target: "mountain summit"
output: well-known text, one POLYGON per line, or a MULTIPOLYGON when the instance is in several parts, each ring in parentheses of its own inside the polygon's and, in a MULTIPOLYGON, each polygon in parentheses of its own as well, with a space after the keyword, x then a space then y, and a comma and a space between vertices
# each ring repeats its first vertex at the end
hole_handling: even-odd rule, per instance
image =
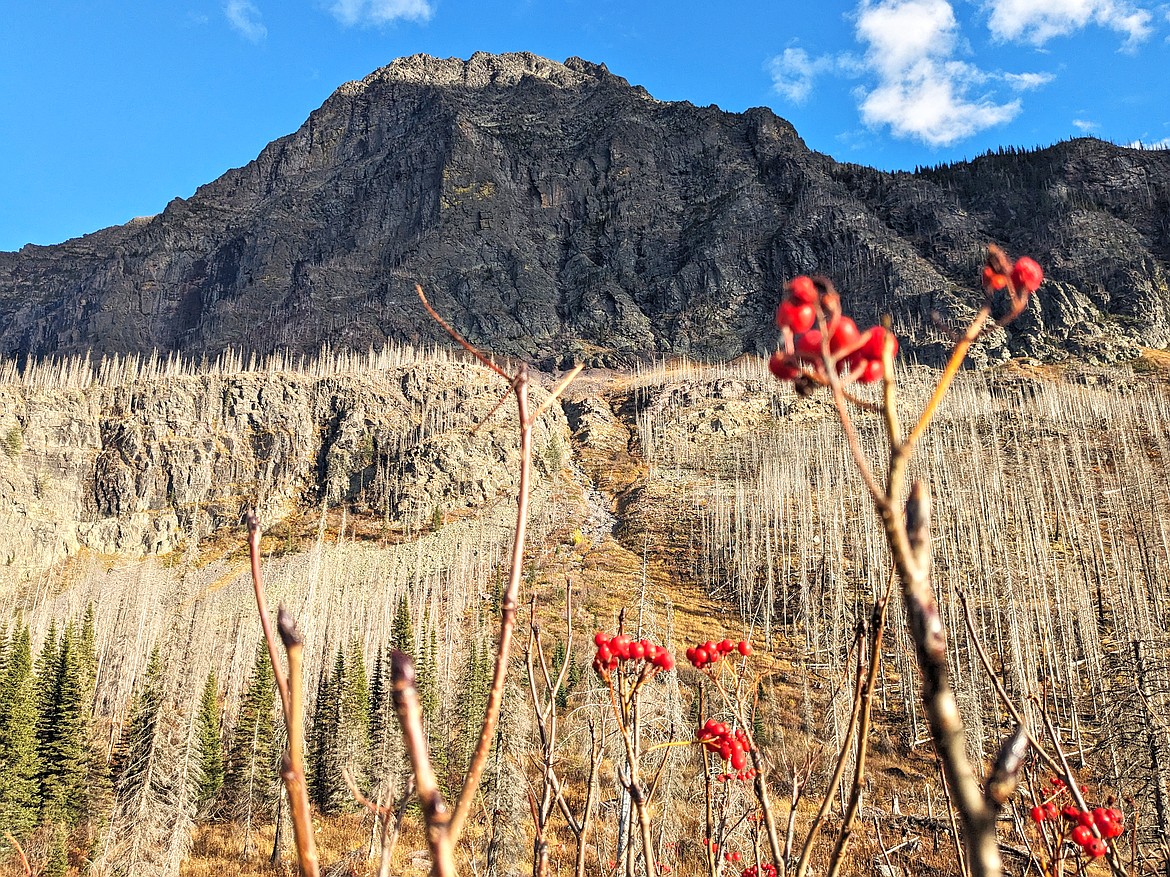
POLYGON ((1076 355, 1111 359, 1170 342, 1170 152, 1131 150, 1084 138, 1036 151, 1011 151, 956 165, 893 174, 839 162, 808 149, 791 125, 763 107, 737 113, 655 99, 602 66, 575 58, 559 63, 527 54, 475 55, 468 60, 405 57, 339 89, 294 133, 270 143, 255 160, 170 203, 162 213, 56 245, 0 254, 0 354, 11 356, 150 350, 213 354, 229 347, 262 351, 439 340, 441 334, 417 304, 413 286, 421 282, 438 309, 472 340, 488 348, 555 364, 577 358, 603 365, 661 352, 722 359, 772 348, 772 315, 782 282, 798 272, 831 274, 859 321, 890 313, 912 350, 930 360, 943 345, 942 323, 964 319, 981 299, 976 280, 987 240, 1039 259, 1049 278, 1023 320, 985 340, 984 357, 1076 355))

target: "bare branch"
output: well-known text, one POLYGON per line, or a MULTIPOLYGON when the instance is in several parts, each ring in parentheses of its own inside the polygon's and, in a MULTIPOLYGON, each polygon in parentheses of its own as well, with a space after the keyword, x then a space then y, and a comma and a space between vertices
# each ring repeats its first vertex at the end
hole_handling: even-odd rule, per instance
POLYGON ((455 877, 456 871, 453 853, 454 843, 450 829, 451 817, 442 796, 429 757, 417 687, 414 667, 409 655, 395 649, 390 654, 393 700, 414 775, 416 788, 426 827, 426 836, 432 859, 431 877, 455 877))

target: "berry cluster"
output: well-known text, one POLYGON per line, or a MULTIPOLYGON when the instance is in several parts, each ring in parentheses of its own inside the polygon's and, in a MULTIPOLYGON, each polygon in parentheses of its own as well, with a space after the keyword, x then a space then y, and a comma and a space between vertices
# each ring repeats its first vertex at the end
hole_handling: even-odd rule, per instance
POLYGON ((742 728, 731 729, 728 725, 709 717, 701 728, 696 731, 696 740, 703 744, 708 751, 718 754, 723 761, 730 761, 732 769, 744 774, 747 763, 747 753, 751 751, 751 745, 746 733, 742 728))
POLYGON ((770 863, 764 863, 758 868, 754 864, 743 870, 741 877, 776 877, 777 873, 774 865, 770 863))
POLYGON ((897 354, 898 339, 882 326, 875 326, 861 332, 853 319, 841 313, 839 299, 828 280, 800 275, 787 284, 788 297, 782 300, 776 311, 776 326, 782 331, 784 348, 775 352, 769 360, 769 370, 780 380, 796 380, 803 377, 805 365, 823 382, 825 378, 825 363, 823 338, 827 335, 829 355, 838 373, 848 382, 873 383, 884 376, 883 355, 886 344, 892 344, 893 355, 897 354), (818 321, 818 307, 823 317, 824 328, 814 328, 818 321))
POLYGON ((674 659, 666 647, 658 646, 645 639, 633 640, 625 634, 618 634, 611 637, 599 630, 593 638, 597 649, 593 663, 593 670, 603 678, 607 678, 609 673, 617 669, 622 662, 644 661, 644 669, 668 671, 674 668, 674 659))
POLYGON ((1045 822, 1054 823, 1054 828, 1061 837, 1065 836, 1076 844, 1090 857, 1098 858, 1108 854, 1108 841, 1119 837, 1125 830, 1123 816, 1120 810, 1113 807, 1096 807, 1083 810, 1074 803, 1068 802, 1060 808, 1055 799, 1068 791, 1060 778, 1052 778, 1052 789, 1042 788, 1039 794, 1048 799, 1030 808, 1030 818, 1038 825, 1045 822))
POLYGON ((724 858, 726 861, 738 863, 742 860, 742 854, 738 851, 724 852, 724 858))
POLYGON ((982 270, 982 281, 984 288, 990 291, 1000 290, 1009 287, 1029 293, 1036 292, 1043 280, 1043 270, 1037 262, 1029 257, 1020 257, 1006 273, 1002 270, 1007 265, 989 263, 982 270))
POLYGON ((741 641, 735 644, 726 638, 717 643, 709 640, 704 643, 686 649, 686 657, 695 668, 700 670, 719 661, 723 656, 735 651, 742 656, 747 657, 751 655, 753 650, 750 641, 741 641))
POLYGON ((754 779, 757 774, 756 768, 747 768, 749 769, 737 771, 736 773, 721 773, 716 775, 715 780, 721 783, 730 782, 731 780, 748 781, 754 779))

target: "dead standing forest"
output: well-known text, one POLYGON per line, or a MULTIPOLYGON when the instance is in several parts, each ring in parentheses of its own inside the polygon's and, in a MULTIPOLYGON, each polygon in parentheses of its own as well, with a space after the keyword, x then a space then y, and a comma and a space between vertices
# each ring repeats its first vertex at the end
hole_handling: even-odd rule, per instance
MULTIPOLYGON (((842 753, 846 774, 858 760, 853 709, 863 676, 864 623, 890 578, 890 556, 828 398, 801 398, 751 358, 718 367, 664 362, 628 373, 588 372, 546 411, 535 433, 530 530, 514 656, 480 794, 457 856, 462 872, 490 876, 531 872, 536 824, 552 871, 572 874, 578 844, 585 874, 641 873, 638 832, 622 782, 622 745, 606 686, 590 669, 595 629, 614 633, 621 609, 627 631, 675 652, 678 667, 655 675, 640 688, 641 764, 654 780, 652 839, 661 875, 731 874, 771 859, 748 789, 692 745, 656 745, 694 739, 697 718, 720 713, 713 689, 681 654, 706 640, 751 641, 750 724, 789 854, 799 853, 842 753), (524 678, 533 597, 548 671, 559 726, 550 750, 540 742, 550 691, 524 678), (563 789, 563 811, 579 821, 592 808, 591 834, 549 805, 545 767, 551 760, 563 789), (566 649, 565 605, 571 594, 573 641, 566 649), (589 793, 592 754, 604 750, 589 793)), ((405 796, 410 773, 390 693, 390 649, 414 655, 424 729, 441 791, 457 797, 484 710, 514 518, 516 415, 485 368, 450 354, 406 350, 379 357, 324 356, 319 362, 54 362, 5 371, 4 477, 35 467, 30 507, 49 502, 69 471, 48 467, 42 422, 81 396, 155 398, 180 390, 198 400, 193 421, 149 425, 155 410, 141 410, 140 463, 179 431, 195 443, 232 429, 229 400, 255 384, 271 395, 348 387, 375 394, 425 378, 408 417, 360 420, 371 432, 351 450, 362 478, 347 480, 341 501, 327 502, 311 476, 294 503, 272 477, 282 445, 269 443, 262 563, 270 602, 288 605, 303 635, 308 791, 322 862, 333 873, 376 873, 383 822, 402 829, 388 862, 394 874, 428 870, 419 812, 405 796), (491 468, 504 481, 468 499, 465 481, 441 482, 438 498, 418 486, 436 475, 417 461, 449 459, 455 448, 463 465, 491 468), (356 803, 350 784, 391 811, 378 821, 356 803)), ((967 728, 967 748, 980 776, 1013 726, 978 655, 977 641, 1031 728, 1042 734, 1046 719, 1092 801, 1124 812, 1120 856, 1132 874, 1165 868, 1170 745, 1168 532, 1170 427, 1163 356, 1104 371, 1015 365, 959 375, 910 471, 932 486, 935 580, 955 693, 967 728)), ((204 485, 202 513, 172 494, 140 513, 174 514, 186 532, 170 552, 132 560, 85 549, 34 572, 6 577, 0 637, 0 820, 26 851, 33 873, 168 874, 255 873, 296 868, 288 804, 277 775, 284 728, 250 587, 243 527, 200 529, 240 509, 258 490, 224 482, 204 485)), ((924 717, 913 644, 895 604, 874 676, 868 782, 861 791, 846 873, 955 870, 955 831, 924 717)), ((998 825, 1008 871, 1045 868, 1044 839, 1028 813, 1051 779, 1046 767, 1029 764, 998 825)), ((830 797, 822 842, 811 849, 809 868, 823 874, 850 795, 848 779, 830 797)), ((909 366, 898 374, 906 417, 924 405, 934 372, 909 366)), ((862 413, 854 421, 863 448, 881 455, 880 418, 862 413)), ((208 456, 219 466, 239 445, 210 442, 208 456)), ((533 374, 535 399, 545 399, 554 378, 533 374)), ((5 853, 4 873, 21 874, 19 857, 5 853)), ((1070 857, 1064 867, 1105 870, 1070 857)))

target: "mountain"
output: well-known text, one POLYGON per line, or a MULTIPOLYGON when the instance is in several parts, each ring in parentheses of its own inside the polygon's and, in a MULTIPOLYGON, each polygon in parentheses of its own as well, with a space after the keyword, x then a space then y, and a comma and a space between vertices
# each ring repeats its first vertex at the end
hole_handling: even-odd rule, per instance
POLYGON ((790 124, 762 107, 741 114, 659 100, 599 65, 572 58, 561 64, 528 54, 475 55, 468 61, 413 55, 339 88, 296 132, 273 142, 253 161, 170 203, 162 213, 56 245, 0 254, 0 354, 10 356, 159 350, 211 355, 232 347, 260 351, 444 340, 415 302, 415 283, 473 342, 554 366, 575 358, 605 366, 660 352, 723 359, 773 346, 772 312, 783 280, 799 272, 824 272, 836 280, 859 323, 890 312, 910 348, 926 361, 938 359, 947 323, 963 319, 980 300, 975 278, 988 240, 1039 259, 1049 274, 1038 301, 1014 327, 984 340, 983 359, 1019 355, 1116 360, 1170 342, 1170 152, 1125 149, 1088 138, 902 174, 837 162, 808 148, 790 124))

